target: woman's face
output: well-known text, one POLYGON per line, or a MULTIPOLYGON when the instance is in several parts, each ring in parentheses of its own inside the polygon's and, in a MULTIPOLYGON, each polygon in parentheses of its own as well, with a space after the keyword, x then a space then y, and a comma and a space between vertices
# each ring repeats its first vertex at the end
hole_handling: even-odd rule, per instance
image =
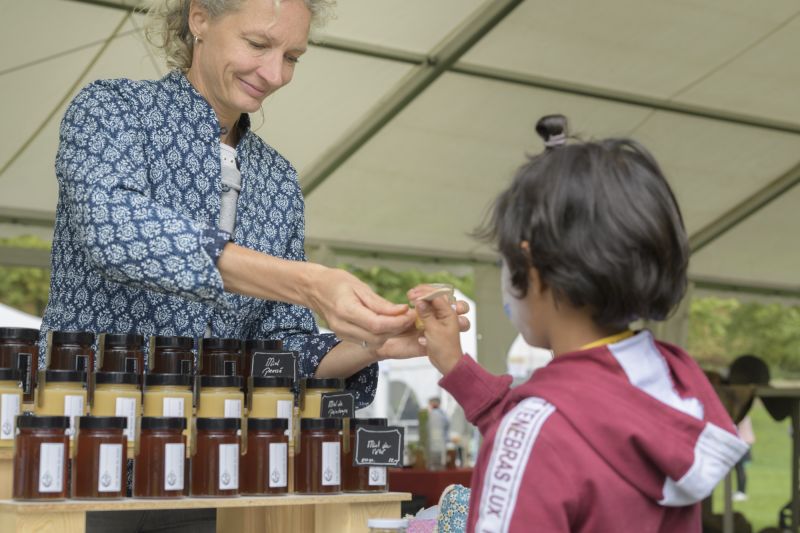
POLYGON ((237 117, 244 112, 250 113, 258 110, 265 98, 291 81, 298 58, 306 51, 311 15, 303 0, 283 0, 276 10, 274 0, 244 0, 238 9, 211 20, 205 11, 194 3, 190 15, 190 28, 199 41, 195 43, 190 77, 218 114, 237 117))

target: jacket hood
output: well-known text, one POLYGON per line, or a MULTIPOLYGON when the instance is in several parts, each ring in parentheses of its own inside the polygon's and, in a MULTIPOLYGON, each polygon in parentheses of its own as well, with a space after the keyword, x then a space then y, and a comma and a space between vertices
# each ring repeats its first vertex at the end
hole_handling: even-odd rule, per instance
POLYGON ((536 372, 530 380, 518 388, 520 396, 537 396, 551 402, 595 452, 625 480, 660 505, 681 506, 693 504, 705 498, 749 448, 737 437, 735 428, 707 379, 694 360, 678 347, 655 341, 650 331, 642 331, 632 337, 616 343, 562 355, 536 372), (575 376, 591 376, 591 380, 577 380, 575 376))

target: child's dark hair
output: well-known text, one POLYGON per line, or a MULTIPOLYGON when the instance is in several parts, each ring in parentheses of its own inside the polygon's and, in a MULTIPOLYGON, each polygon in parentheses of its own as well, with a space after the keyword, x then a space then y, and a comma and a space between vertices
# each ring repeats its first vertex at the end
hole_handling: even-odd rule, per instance
POLYGON ((529 267, 536 267, 543 283, 553 291, 557 299, 566 298, 574 307, 588 307, 597 325, 622 328, 637 318, 663 320, 681 299, 685 291, 689 249, 681 214, 673 193, 655 160, 645 148, 633 140, 621 138, 567 144, 567 120, 562 115, 549 115, 539 120, 536 127, 547 148, 542 154, 532 157, 518 171, 511 185, 496 199, 488 220, 475 234, 481 238, 496 244, 510 271, 513 288, 523 297, 528 291, 529 267), (521 246, 523 240, 530 244, 530 255, 521 246))

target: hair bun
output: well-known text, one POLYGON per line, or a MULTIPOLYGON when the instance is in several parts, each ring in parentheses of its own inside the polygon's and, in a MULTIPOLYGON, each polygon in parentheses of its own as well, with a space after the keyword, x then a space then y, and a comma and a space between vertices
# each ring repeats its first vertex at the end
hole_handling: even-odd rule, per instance
POLYGON ((568 135, 567 120, 565 116, 560 114, 545 115, 537 121, 536 130, 538 134, 543 140, 546 148, 551 148, 565 144, 568 135))

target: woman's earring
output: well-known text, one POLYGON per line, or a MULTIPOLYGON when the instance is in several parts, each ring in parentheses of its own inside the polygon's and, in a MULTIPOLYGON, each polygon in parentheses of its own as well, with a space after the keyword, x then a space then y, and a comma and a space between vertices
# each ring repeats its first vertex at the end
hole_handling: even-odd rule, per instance
POLYGON ((194 39, 194 43, 197 44, 200 40, 198 36, 197 35, 193 35, 194 39))

